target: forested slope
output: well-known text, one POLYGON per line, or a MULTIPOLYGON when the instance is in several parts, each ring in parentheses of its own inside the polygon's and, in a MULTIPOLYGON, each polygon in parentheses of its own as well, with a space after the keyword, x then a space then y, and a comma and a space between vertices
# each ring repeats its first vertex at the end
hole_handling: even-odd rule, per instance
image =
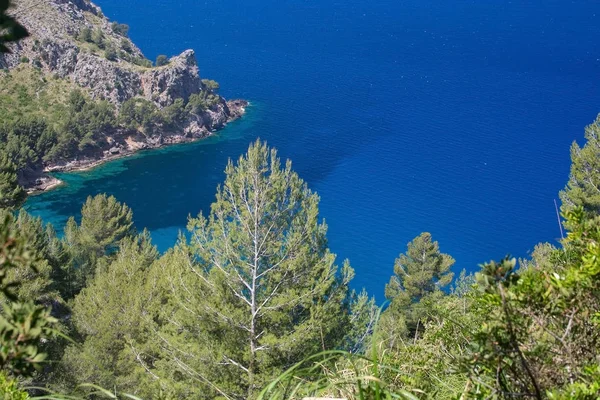
MULTIPOLYGON (((24 194, 16 184, 15 162, 3 153, 0 189, 0 392, 7 399, 22 399, 53 392, 52 398, 237 399, 300 399, 318 396, 354 399, 598 399, 600 392, 600 221, 599 209, 600 117, 585 129, 585 146, 572 145, 570 177, 559 197, 566 237, 556 244, 540 243, 528 259, 501 258, 486 263, 473 275, 451 270, 455 261, 429 233, 422 233, 400 250, 385 290, 387 303, 379 309, 365 292, 357 293, 349 287, 354 274, 349 261, 339 262, 328 246, 326 225, 319 216, 319 196, 263 141, 252 142, 246 154, 225 166, 226 177, 208 214, 189 218, 188 235, 182 235, 174 247, 159 255, 147 231, 135 229, 130 207, 105 194, 89 198, 83 206, 80 219, 70 218, 61 238, 51 226, 17 208, 24 194)), ((96 103, 88 93, 69 91, 64 111, 89 123, 101 123, 105 103, 96 103)), ((2 26, 19 39, 14 20, 1 19, 2 26)), ((36 111, 27 111, 14 120, 24 122, 36 111)), ((11 70, 10 74, 30 74, 26 68, 11 70)), ((28 132, 41 129, 34 118, 28 132)), ((13 132, 16 141, 29 137, 13 132)), ((27 157, 27 151, 9 153, 27 157)))

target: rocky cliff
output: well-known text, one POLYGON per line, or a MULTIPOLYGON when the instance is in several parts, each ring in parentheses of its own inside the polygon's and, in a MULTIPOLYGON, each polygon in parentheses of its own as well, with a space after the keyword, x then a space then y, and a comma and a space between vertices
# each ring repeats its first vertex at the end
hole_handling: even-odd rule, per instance
MULTIPOLYGON (((223 126, 229 121, 242 115, 247 102, 241 100, 227 101, 215 93, 200 77, 194 50, 188 50, 170 59, 166 65, 155 67, 146 59, 140 50, 127 36, 127 27, 108 20, 98 6, 87 0, 15 0, 12 12, 30 33, 30 37, 11 46, 11 54, 0 54, 0 68, 12 70, 26 63, 54 79, 65 80, 75 87, 80 87, 94 99, 104 99, 112 103, 118 111, 123 103, 133 98, 142 98, 154 103, 160 109, 172 105, 177 99, 182 99, 185 105, 193 94, 212 99, 200 111, 188 114, 179 131, 155 129, 151 137, 123 132, 121 138, 109 137, 104 147, 104 156, 113 156, 117 153, 128 153, 140 148, 200 138, 223 126)), ((52 164, 49 169, 60 167, 52 164)))

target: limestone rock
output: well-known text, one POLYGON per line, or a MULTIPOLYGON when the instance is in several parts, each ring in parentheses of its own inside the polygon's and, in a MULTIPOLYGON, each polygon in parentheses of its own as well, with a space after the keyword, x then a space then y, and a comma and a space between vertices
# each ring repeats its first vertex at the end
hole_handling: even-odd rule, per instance
MULTIPOLYGON (((185 102, 193 94, 206 90, 202 83, 194 51, 189 49, 177 56, 171 58, 166 66, 150 68, 134 64, 132 60, 143 60, 143 53, 128 39, 112 31, 110 20, 103 16, 99 7, 87 0, 17 0, 14 12, 18 13, 20 21, 29 31, 32 36, 11 47, 12 53, 0 55, 0 68, 15 68, 24 58, 50 75, 69 80, 74 84, 88 91, 93 98, 109 100, 119 108, 123 102, 138 96, 153 102, 160 108, 171 105, 177 99, 182 98, 185 102), (79 33, 86 28, 103 33, 105 46, 113 47, 118 56, 112 61, 105 58, 104 51, 94 44, 77 40, 79 33)), ((192 115, 185 125, 183 134, 198 137, 206 136, 210 131, 220 128, 233 118, 240 117, 240 113, 232 113, 226 101, 221 98, 219 102, 201 115, 192 115)))
POLYGON ((163 107, 172 104, 175 99, 182 98, 187 101, 190 95, 198 92, 202 89, 202 85, 199 74, 195 55, 193 50, 186 50, 181 55, 171 58, 166 66, 157 68, 144 72, 141 76, 141 85, 143 89, 143 95, 148 99, 155 101, 158 105, 163 107))

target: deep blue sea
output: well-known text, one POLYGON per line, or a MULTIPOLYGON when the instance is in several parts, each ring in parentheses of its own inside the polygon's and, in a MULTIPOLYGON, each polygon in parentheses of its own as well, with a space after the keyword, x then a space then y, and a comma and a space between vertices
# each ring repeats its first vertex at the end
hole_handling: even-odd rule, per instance
POLYGON ((456 261, 456 269, 476 270, 479 263, 511 254, 525 257, 539 241, 555 242, 560 235, 553 201, 568 179, 570 143, 583 140, 583 129, 600 111, 600 3, 596 0, 512 0, 96 0, 108 17, 131 26, 130 35, 151 60, 159 54, 175 55, 188 48, 195 48, 202 76, 220 81, 223 96, 251 100, 247 116, 204 142, 148 152, 102 166, 90 172, 61 175, 67 186, 29 199, 27 206, 31 212, 60 227, 69 215, 76 215, 88 195, 106 191, 132 207, 137 227, 147 227, 162 251, 173 244, 188 215, 208 211, 228 158, 238 158, 258 136, 279 149, 281 157, 292 159, 294 168, 322 198, 320 212, 329 226, 330 247, 341 260, 348 257, 356 270, 355 288, 364 287, 380 301, 396 257, 417 234, 427 230, 456 261))

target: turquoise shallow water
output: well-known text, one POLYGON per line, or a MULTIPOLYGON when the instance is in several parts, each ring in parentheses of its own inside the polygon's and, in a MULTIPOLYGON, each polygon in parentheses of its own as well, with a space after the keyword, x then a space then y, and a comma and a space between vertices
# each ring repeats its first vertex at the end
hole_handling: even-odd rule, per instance
POLYGON ((194 47, 202 75, 220 81, 224 96, 248 98, 253 104, 247 116, 206 141, 139 154, 84 173, 62 175, 65 187, 29 199, 28 210, 59 226, 78 211, 86 196, 106 191, 132 207, 138 228, 147 227, 162 250, 173 244, 188 215, 208 210, 229 157, 237 158, 257 136, 277 147, 284 158, 292 158, 296 170, 322 198, 321 213, 329 225, 330 246, 340 259, 349 258, 357 271, 355 287, 365 287, 380 300, 395 258, 420 231, 431 231, 443 251, 455 256, 457 269, 475 270, 478 263, 510 253, 524 257, 538 241, 555 241, 559 233, 553 201, 568 178, 570 142, 583 137, 583 127, 594 119, 600 108, 600 51, 597 1, 553 1, 514 2, 457 0, 218 0, 98 0, 106 15, 131 26, 131 35, 150 59, 161 53, 172 55, 194 47))

